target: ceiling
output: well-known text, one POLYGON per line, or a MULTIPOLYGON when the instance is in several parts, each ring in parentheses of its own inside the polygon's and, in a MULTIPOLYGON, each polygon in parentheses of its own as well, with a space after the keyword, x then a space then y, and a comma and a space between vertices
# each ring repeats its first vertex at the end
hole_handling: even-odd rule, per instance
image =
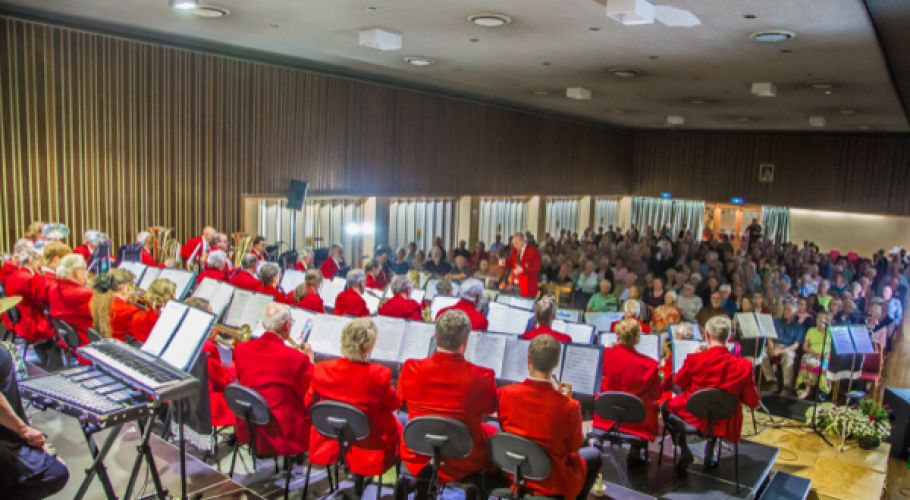
POLYGON ((908 122, 865 7, 862 0, 655 0, 651 3, 690 10, 702 23, 689 29, 662 25, 625 26, 607 17, 603 0, 525 0, 509 2, 484 0, 213 0, 207 3, 230 9, 230 16, 210 20, 169 8, 167 0, 0 0, 0 5, 74 22, 99 22, 116 32, 154 33, 228 45, 312 61, 346 72, 468 97, 632 127, 665 128, 669 114, 685 117, 684 129, 823 131, 909 131, 908 122), (358 29, 381 26, 403 34, 402 50, 383 52, 358 45, 358 29), (493 11, 511 16, 512 24, 494 29, 478 27, 467 20, 467 15, 493 11), (752 32, 779 28, 797 33, 794 39, 778 43, 759 43, 748 38, 752 32), (774 82, 778 97, 761 98, 750 95, 751 82, 774 82), (577 101, 565 98, 565 87, 585 87, 593 92, 591 100, 577 101), (406 56, 424 56, 438 61, 429 67, 414 67, 403 61, 406 56), (640 71, 635 78, 616 78, 608 70, 619 67, 640 71), (825 128, 809 126, 809 116, 825 116, 825 128), (834 84, 828 93, 809 86, 817 81, 834 84), (691 104, 690 98, 706 99, 706 104, 691 104))

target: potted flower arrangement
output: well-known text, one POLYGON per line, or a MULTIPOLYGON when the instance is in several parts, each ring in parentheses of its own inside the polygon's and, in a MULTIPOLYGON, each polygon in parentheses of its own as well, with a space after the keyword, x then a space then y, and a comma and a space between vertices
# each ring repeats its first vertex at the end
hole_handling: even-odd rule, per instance
MULTIPOLYGON (((872 449, 879 446, 882 440, 888 437, 890 433, 890 425, 886 409, 871 399, 862 400, 858 407, 836 406, 831 403, 824 403, 818 406, 815 417, 818 424, 829 434, 836 436, 845 436, 849 439, 855 439, 861 449, 872 449)), ((807 421, 811 421, 812 415, 811 407, 806 413, 807 421)))

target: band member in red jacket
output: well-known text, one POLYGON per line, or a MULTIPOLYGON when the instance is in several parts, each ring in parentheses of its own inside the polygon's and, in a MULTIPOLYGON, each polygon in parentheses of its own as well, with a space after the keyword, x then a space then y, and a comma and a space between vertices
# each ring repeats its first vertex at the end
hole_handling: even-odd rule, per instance
POLYGON ((241 262, 240 269, 231 276, 228 281, 231 285, 237 288, 250 291, 258 291, 261 283, 257 275, 257 266, 258 260, 254 255, 249 254, 242 257, 241 262))
POLYGON ((330 248, 328 257, 322 263, 320 269, 324 279, 330 280, 334 278, 335 274, 344 267, 343 248, 338 244, 333 244, 330 248))
POLYGON ((38 347, 55 338, 55 333, 44 311, 47 304, 48 281, 46 277, 39 272, 42 262, 42 255, 30 245, 22 247, 20 251, 14 257, 18 263, 18 268, 8 276, 5 282, 5 291, 7 296, 22 296, 22 301, 16 306, 19 312, 20 319, 14 326, 14 333, 29 344, 35 344, 39 352, 45 347, 38 347))
POLYGON ((441 309, 437 314, 437 320, 445 313, 452 310, 457 310, 461 311, 467 315, 471 323, 471 330, 484 331, 488 329, 488 320, 480 310, 482 305, 483 293, 483 283, 477 279, 471 278, 463 282, 459 290, 459 296, 460 300, 455 305, 441 309))
POLYGON ((256 236, 252 241, 252 246, 249 255, 253 255, 258 261, 266 261, 268 257, 267 253, 265 248, 266 244, 265 238, 261 236, 256 236))
POLYGON ((538 287, 538 279, 541 267, 541 259, 538 249, 528 243, 525 235, 519 232, 512 237, 512 251, 507 259, 501 260, 500 264, 507 279, 507 287, 516 287, 522 297, 536 298, 538 287))
MULTIPOLYGON (((209 339, 203 345, 202 352, 206 354, 207 370, 211 426, 216 427, 234 426, 236 422, 236 417, 227 405, 224 395, 224 389, 235 380, 236 376, 232 368, 223 364, 217 346, 213 340, 209 339)), ((189 297, 183 302, 187 305, 208 312, 213 312, 209 300, 199 297, 189 297)))
POLYGON ((180 256, 186 266, 196 262, 203 262, 210 249, 210 245, 217 231, 213 226, 206 226, 203 230, 201 235, 190 239, 181 247, 180 256))
MULTIPOLYGON (((137 236, 137 241, 141 246, 140 259, 140 263, 147 266, 160 268, 164 267, 163 265, 158 263, 153 256, 154 246, 156 242, 149 231, 142 231, 137 236)), ((162 255, 162 261, 165 259, 162 255)))
MULTIPOLYGON (((463 357, 471 327, 470 319, 463 312, 455 310, 443 313, 436 322, 436 352, 429 358, 407 360, 402 366, 398 384, 399 399, 407 406, 410 419, 423 416, 439 416, 453 418, 465 424, 472 435, 473 447, 471 454, 463 459, 451 459, 444 462, 439 472, 440 480, 444 483, 460 480, 472 482, 491 466, 486 453, 486 442, 497 431, 494 427, 482 423, 482 418, 497 411, 497 400, 495 376, 492 370, 472 364, 463 357)), ((401 454, 403 463, 418 480, 418 491, 428 477, 424 469, 430 458, 412 452, 402 441, 401 454)))
POLYGON ((131 334, 135 341, 142 343, 146 341, 159 318, 161 308, 169 301, 175 299, 176 286, 173 282, 167 279, 160 278, 153 281, 149 286, 145 295, 147 310, 140 310, 133 316, 131 326, 131 334))
MULTIPOLYGON (((730 319, 725 316, 716 316, 706 321, 705 336, 708 345, 706 350, 688 356, 674 379, 674 384, 684 391, 673 398, 662 407, 665 422, 682 452, 681 460, 677 468, 677 473, 684 474, 688 465, 692 463, 693 457, 688 447, 682 425, 682 421, 696 427, 703 433, 717 436, 729 441, 739 442, 742 425, 742 411, 738 407, 731 418, 713 422, 712 429, 707 428, 708 422, 696 417, 687 411, 686 407, 689 397, 700 389, 715 388, 724 390, 735 396, 741 403, 751 408, 756 408, 759 404, 759 396, 753 377, 753 368, 750 360, 734 356, 725 346, 732 328, 730 319)), ((716 459, 706 457, 714 457, 715 438, 709 438, 706 444, 705 457, 705 468, 710 469, 717 465, 716 459)))
POLYGON ((524 333, 520 338, 524 340, 532 340, 538 336, 546 334, 551 336, 559 342, 564 344, 572 342, 572 338, 563 333, 556 331, 551 328, 552 324, 555 319, 557 307, 555 300, 550 296, 544 296, 535 303, 535 311, 536 327, 524 333))
POLYGON ((530 439, 542 447, 550 457, 552 467, 548 477, 541 481, 527 481, 525 487, 532 495, 557 496, 568 499, 586 499, 595 481, 601 465, 601 455, 599 450, 594 448, 581 448, 583 441, 581 408, 579 402, 572 398, 571 386, 557 385, 551 377, 559 362, 561 353, 560 342, 545 333, 532 339, 528 352, 528 363, 529 377, 522 383, 504 387, 499 392, 499 420, 503 431, 530 439))
POLYGON ((627 299, 623 304, 623 319, 611 323, 610 330, 611 332, 616 333, 616 329, 622 321, 631 319, 637 321, 639 324, 641 334, 651 334, 651 327, 640 319, 641 311, 641 302, 636 299, 627 299))
POLYGON ((90 306, 93 295, 93 289, 86 287, 86 264, 81 255, 72 254, 62 258, 57 268, 57 275, 56 286, 50 287, 48 291, 48 300, 51 316, 73 327, 80 339, 80 345, 86 345, 89 341, 86 330, 93 327, 93 323, 90 306))
POLYGON ((312 250, 305 248, 301 250, 299 259, 298 260, 294 267, 294 269, 299 271, 306 272, 314 267, 314 258, 312 250))
MULTIPOLYGON (((391 371, 386 367, 368 361, 376 341, 377 329, 369 318, 358 318, 347 324, 343 329, 341 341, 342 358, 322 362, 317 365, 306 399, 307 408, 321 401, 336 401, 349 404, 364 412, 369 419, 370 433, 366 439, 353 443, 346 455, 345 461, 353 474, 369 477, 381 475, 398 461, 401 424, 395 414, 400 407, 400 401, 391 382, 391 371)), ((322 436, 314 427, 310 434, 309 463, 326 466, 336 463, 338 452, 337 440, 322 436)))
POLYGON ((322 278, 321 274, 318 270, 312 269, 306 272, 304 283, 300 284, 296 289, 287 296, 288 304, 318 313, 325 313, 324 303, 319 293, 319 289, 322 283, 322 278))
POLYGON ((260 268, 258 275, 261 284, 258 293, 269 295, 273 297, 275 302, 282 303, 287 303, 287 295, 278 290, 278 286, 281 278, 280 269, 277 264, 271 263, 267 263, 260 268))
POLYGON ((422 305, 416 301, 410 298, 413 286, 413 282, 405 275, 397 275, 392 279, 391 288, 393 296, 378 309, 378 315, 407 319, 417 321, 422 321, 422 305))
POLYGON ((83 235, 83 243, 73 249, 73 252, 82 256, 86 262, 87 266, 91 267, 94 252, 98 244, 99 237, 102 235, 98 230, 87 230, 83 235))
POLYGON ((132 323, 134 316, 143 311, 136 304, 136 297, 130 293, 136 276, 130 271, 118 268, 110 271, 112 299, 110 303, 109 320, 111 336, 117 340, 126 341, 127 334, 135 340, 132 323))
MULTIPOLYGON (((636 351, 635 347, 638 343, 641 335, 640 324, 636 319, 625 319, 620 322, 616 329, 617 341, 615 345, 605 349, 603 355, 601 392, 616 391, 628 393, 639 397, 645 405, 645 420, 637 424, 623 424, 618 431, 652 441, 658 432, 658 401, 661 394, 661 386, 658 374, 658 363, 653 359, 636 351)), ((645 463, 642 453, 647 451, 639 447, 634 447, 629 451, 628 460, 629 466, 638 466, 645 463)), ((603 419, 595 414, 593 427, 607 431, 611 430, 616 422, 603 419)))
POLYGON ((197 275, 197 285, 207 278, 213 279, 217 281, 228 282, 227 267, 227 256, 225 252, 220 250, 212 250, 207 256, 205 269, 197 275))
POLYGON ((346 288, 336 298, 333 311, 335 315, 341 316, 345 315, 358 317, 369 316, 370 312, 362 295, 364 292, 365 273, 360 269, 354 269, 349 271, 346 277, 346 288))
MULTIPOLYGON (((275 418, 266 426, 259 426, 256 430, 257 453, 263 455, 292 456, 305 454, 308 450, 311 421, 304 401, 313 376, 313 350, 306 344, 303 351, 285 345, 291 328, 291 314, 287 305, 272 303, 265 307, 262 323, 266 330, 260 337, 237 345, 233 351, 238 383, 256 391, 265 398, 275 418)), ((242 443, 250 442, 246 424, 238 419, 236 426, 237 439, 242 443)))

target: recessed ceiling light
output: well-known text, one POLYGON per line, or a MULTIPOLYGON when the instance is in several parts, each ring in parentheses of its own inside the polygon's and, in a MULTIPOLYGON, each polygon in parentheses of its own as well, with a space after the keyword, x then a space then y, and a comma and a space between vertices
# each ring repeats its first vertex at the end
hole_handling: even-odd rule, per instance
POLYGON ((198 0, 169 0, 169 7, 180 10, 189 10, 196 9, 199 5, 198 0))
POLYGON ((839 113, 842 115, 851 116, 856 114, 858 112, 854 109, 847 108, 839 110, 839 113))
POLYGON ((747 123, 752 121, 752 118, 748 116, 737 116, 739 117, 735 117, 735 121, 736 121, 740 123, 747 123))
POLYGON ((503 14, 491 13, 482 13, 480 14, 475 14, 468 16, 468 20, 476 25, 486 28, 495 28, 504 26, 510 24, 513 20, 508 16, 503 14))
POLYGON ((770 43, 783 42, 793 38, 797 35, 791 31, 779 30, 769 30, 753 33, 750 36, 751 39, 759 42, 770 43))
POLYGON ((683 116, 675 115, 668 115, 666 121, 667 125, 674 126, 685 125, 685 119, 683 116))
POLYGON ((589 27, 589 30, 592 31, 600 31, 601 29, 602 28, 595 26, 589 27))
POLYGON ((824 116, 810 116, 808 120, 809 125, 813 127, 825 127, 826 123, 826 120, 824 116))
POLYGON ((435 60, 423 57, 411 56, 413 57, 407 57, 404 59, 407 63, 412 65, 421 67, 434 65, 436 62, 435 60))
POLYGON ((192 14, 205 18, 220 18, 225 17, 230 14, 229 10, 225 8, 211 5, 202 5, 192 10, 192 14))
POLYGON ((542 65, 545 66, 550 66, 551 64, 550 62, 546 61, 542 62, 542 65))
POLYGON ((550 94, 551 93, 547 90, 543 89, 535 89, 530 92, 534 95, 541 96, 545 96, 550 94))
POLYGON ((697 105, 702 105, 710 103, 708 102, 710 101, 706 98, 700 97, 691 97, 686 99, 686 102, 690 104, 697 105))
POLYGON ((588 100, 592 98, 592 94, 591 90, 586 88, 580 87, 570 87, 566 89, 566 97, 570 99, 577 100, 588 100))
POLYGON ((826 90, 831 89, 835 86, 831 83, 827 82, 811 82, 807 85, 811 88, 818 90, 826 90))
POLYGON ((632 78, 638 76, 639 72, 637 70, 626 68, 614 68, 609 70, 609 72, 612 76, 620 78, 632 78))
POLYGON ((367 12, 368 11, 377 11, 378 9, 379 8, 373 5, 370 5, 366 7, 367 12))
POLYGON ((756 19, 757 17, 756 15, 752 14, 746 14, 742 16, 744 17, 742 18, 749 19, 756 19))
POLYGON ((608 110, 611 114, 616 115, 620 115, 625 114, 625 110, 617 108, 612 109, 608 110))
POLYGON ((861 130, 869 130, 872 128, 868 125, 860 125, 858 128, 861 130))
POLYGON ((475 43, 479 42, 479 39, 477 38, 472 38, 468 41, 475 43))

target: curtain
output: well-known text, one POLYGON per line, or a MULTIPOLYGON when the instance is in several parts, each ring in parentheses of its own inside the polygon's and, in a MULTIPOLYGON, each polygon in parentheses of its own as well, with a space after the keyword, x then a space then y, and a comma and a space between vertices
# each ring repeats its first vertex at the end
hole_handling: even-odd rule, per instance
POLYGON ((595 205, 593 229, 595 230, 599 227, 603 227, 605 231, 612 225, 615 227, 617 223, 618 200, 614 199, 595 199, 595 205))
POLYGON ((516 199, 481 199, 480 203, 479 226, 479 239, 487 244, 487 248, 495 239, 495 235, 501 235, 504 243, 508 241, 510 235, 516 232, 527 230, 527 201, 516 199))
POLYGON ((353 265, 359 265, 362 248, 362 235, 360 230, 364 220, 362 199, 308 199, 303 211, 287 209, 285 200, 262 200, 259 204, 259 235, 265 237, 268 242, 284 242, 281 249, 310 247, 315 248, 329 247, 332 243, 340 243, 344 248, 346 260, 353 265))
POLYGON ((399 199, 390 201, 389 234, 389 245, 394 250, 405 246, 412 241, 416 241, 418 249, 422 249, 427 252, 432 248, 433 241, 436 236, 441 236, 446 249, 454 248, 457 228, 457 205, 454 199, 399 199))
POLYGON ((558 236, 561 230, 566 230, 570 232, 578 232, 578 226, 579 203, 578 199, 563 198, 556 198, 552 199, 547 199, 545 203, 545 231, 554 237, 558 236))
POLYGON ((764 234, 766 239, 779 243, 789 242, 790 238, 790 208, 773 206, 762 206, 761 220, 764 227, 764 234))
POLYGON ((683 228, 689 229, 696 240, 700 239, 704 224, 705 210, 704 201, 684 200, 667 200, 656 198, 634 197, 632 203, 631 224, 636 226, 642 233, 647 226, 650 226, 659 233, 668 222, 671 226, 674 239, 683 228))

